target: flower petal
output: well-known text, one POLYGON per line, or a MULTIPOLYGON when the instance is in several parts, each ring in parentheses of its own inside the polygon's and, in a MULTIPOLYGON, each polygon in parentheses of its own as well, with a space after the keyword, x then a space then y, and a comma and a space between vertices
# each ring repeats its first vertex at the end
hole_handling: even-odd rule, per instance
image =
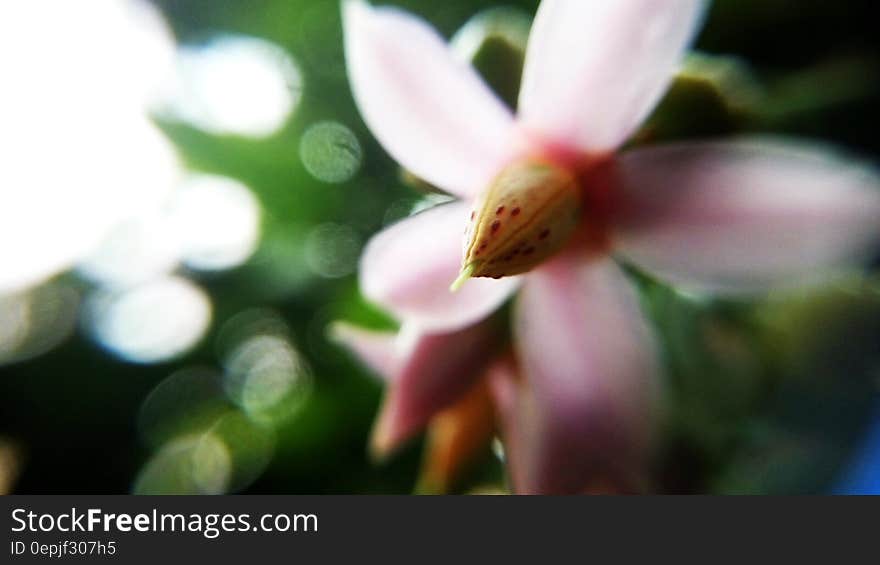
POLYGON ((373 433, 372 450, 376 456, 382 457, 419 432, 433 416, 457 400, 470 389, 479 378, 494 353, 500 334, 491 322, 483 322, 452 333, 419 335, 414 341, 410 352, 402 362, 398 370, 393 387, 389 390, 373 433))
POLYGON ((464 203, 453 203, 436 207, 404 220, 382 231, 369 242, 361 260, 361 289, 367 298, 388 309, 399 318, 426 330, 447 331, 463 327, 485 317, 497 308, 517 287, 519 280, 513 277, 496 280, 483 278, 470 280, 457 292, 450 292, 449 287, 459 273, 462 254, 462 233, 467 224, 469 209, 464 203))
POLYGON ((705 2, 700 0, 670 0, 663 2, 652 0, 544 0, 539 8, 530 37, 519 104, 520 115, 525 126, 559 144, 595 153, 615 150, 648 115, 664 93, 683 54, 699 26, 705 2))
POLYGON ((531 463, 538 463, 531 452, 536 444, 533 436, 527 435, 529 430, 534 429, 535 412, 532 408, 531 395, 523 385, 520 373, 512 356, 506 355, 495 360, 487 370, 486 377, 504 446, 504 459, 513 492, 528 492, 526 477, 534 473, 528 468, 531 463))
POLYGON ((336 322, 329 329, 330 338, 348 348, 363 364, 386 380, 393 380, 399 363, 400 351, 399 342, 395 333, 391 332, 383 332, 364 329, 342 322, 336 322))
POLYGON ((344 5, 345 48, 349 75, 355 98, 366 123, 385 148, 397 161, 417 175, 440 187, 463 197, 474 196, 485 187, 510 158, 515 142, 512 116, 469 65, 454 59, 444 40, 424 22, 395 8, 374 8, 359 0, 349 0, 344 5))
POLYGON ((626 208, 616 235, 616 248, 623 256, 672 283, 697 291, 746 292, 799 284, 865 257, 880 241, 880 182, 869 168, 837 157, 826 149, 765 140, 742 140, 716 143, 686 143, 632 151, 621 158, 619 165, 626 208))
POLYGON ((636 478, 644 469, 657 413, 659 384, 653 336, 640 310, 637 295, 622 271, 610 260, 585 262, 571 254, 557 259, 529 276, 519 297, 515 317, 515 341, 527 394, 522 409, 530 420, 519 424, 521 432, 514 442, 524 442, 512 463, 523 466, 512 475, 519 480, 518 490, 529 493, 567 493, 582 492, 609 482, 619 489, 628 490, 635 488, 636 478))

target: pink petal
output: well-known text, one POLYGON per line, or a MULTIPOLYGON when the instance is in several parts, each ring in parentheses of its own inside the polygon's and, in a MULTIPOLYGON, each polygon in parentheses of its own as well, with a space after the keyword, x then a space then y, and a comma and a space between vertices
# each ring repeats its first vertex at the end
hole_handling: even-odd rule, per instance
POLYGON ((389 390, 374 431, 373 440, 373 452, 380 457, 385 455, 421 430, 434 415, 454 402, 471 388, 482 374, 483 370, 495 352, 500 333, 491 322, 483 322, 452 333, 419 335, 413 343, 411 350, 399 367, 393 387, 389 390))
POLYGON ((508 278, 497 280, 483 278, 470 280, 458 292, 452 293, 448 288, 458 275, 462 254, 463 231, 467 224, 470 209, 465 203, 454 203, 436 207, 404 220, 382 231, 370 241, 362 257, 360 270, 362 291, 368 299, 386 308, 399 318, 427 330, 444 331, 460 328, 483 318, 500 306, 518 285, 518 278, 508 278))
POLYGON ((350 80, 356 101, 367 124, 385 148, 397 161, 417 175, 440 187, 463 197, 474 196, 485 187, 511 157, 515 142, 512 116, 470 66, 453 58, 443 38, 424 22, 395 8, 373 8, 361 0, 349 0, 344 5, 345 47, 350 80))
POLYGON ((537 444, 534 437, 526 435, 535 427, 533 403, 529 390, 524 387, 515 361, 508 357, 501 357, 493 362, 488 369, 486 375, 504 446, 505 463, 513 491, 522 493, 530 491, 525 479, 533 472, 527 467, 532 462, 537 463, 533 451, 537 444))
POLYGON ((599 483, 612 482, 617 488, 632 489, 634 477, 643 470, 651 443, 658 401, 658 371, 652 334, 640 310, 636 293, 621 270, 610 260, 587 262, 568 254, 529 275, 519 297, 514 321, 515 341, 527 394, 522 409, 526 421, 520 423, 521 433, 510 441, 524 443, 512 448, 520 450, 513 464, 523 466, 512 474, 519 482, 517 489, 529 493, 563 493, 584 492, 599 483))
POLYGON ((648 115, 664 93, 687 47, 698 29, 705 2, 698 0, 544 0, 540 5, 530 37, 519 104, 521 118, 526 127, 539 133, 558 144, 593 153, 601 153, 616 149, 648 115))
POLYGON ((330 338, 347 347, 363 364, 386 380, 392 380, 400 363, 400 345, 395 332, 383 332, 364 329, 346 323, 338 322, 332 325, 330 329, 330 338))
POLYGON ((743 140, 735 142, 677 144, 633 151, 620 158, 620 170, 624 196, 629 205, 617 233, 617 250, 625 257, 670 282, 696 291, 743 292, 800 284, 865 257, 880 241, 880 182, 866 166, 841 159, 825 149, 767 141, 743 140))

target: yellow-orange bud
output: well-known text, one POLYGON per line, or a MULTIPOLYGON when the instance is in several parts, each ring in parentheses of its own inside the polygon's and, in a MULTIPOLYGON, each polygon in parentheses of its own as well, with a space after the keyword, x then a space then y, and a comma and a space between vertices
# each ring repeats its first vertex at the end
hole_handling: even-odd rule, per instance
POLYGON ((577 227, 581 212, 581 196, 576 177, 567 169, 544 161, 526 160, 511 164, 501 172, 480 200, 471 217, 466 236, 461 282, 468 277, 489 277, 498 278, 527 272, 560 250, 568 241, 577 227))

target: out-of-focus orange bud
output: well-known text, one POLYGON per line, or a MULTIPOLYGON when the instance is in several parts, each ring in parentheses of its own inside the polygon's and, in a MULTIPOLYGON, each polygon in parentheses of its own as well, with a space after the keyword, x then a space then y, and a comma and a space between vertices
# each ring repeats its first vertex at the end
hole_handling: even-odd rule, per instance
POLYGON ((452 405, 438 414, 430 423, 427 443, 420 476, 416 491, 425 494, 435 494, 446 493, 453 489, 467 471, 471 464, 483 453, 487 451, 494 434, 494 415, 486 381, 482 379, 452 405))

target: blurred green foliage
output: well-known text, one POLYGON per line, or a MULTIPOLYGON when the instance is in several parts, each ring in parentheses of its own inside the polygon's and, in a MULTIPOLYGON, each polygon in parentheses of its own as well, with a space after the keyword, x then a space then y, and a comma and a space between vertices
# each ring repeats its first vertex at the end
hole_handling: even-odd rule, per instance
MULTIPOLYGON (((328 278, 309 265, 309 236, 319 225, 347 226, 361 244, 382 226, 406 214, 422 195, 402 181, 399 169, 369 133, 356 111, 345 75, 338 1, 330 0, 157 0, 182 44, 200 44, 219 34, 244 34, 268 39, 289 51, 303 74, 302 100, 284 129, 264 140, 212 135, 177 121, 159 123, 191 169, 238 178, 252 188, 264 208, 263 238, 255 256, 243 267, 218 275, 191 274, 208 290, 214 305, 214 325, 202 345, 179 361, 145 366, 116 361, 79 334, 46 356, 0 369, 0 431, 24 448, 24 469, 17 488, 22 492, 97 492, 210 491, 214 469, 199 470, 206 483, 179 482, 180 453, 212 449, 211 437, 233 438, 225 443, 244 446, 229 455, 253 476, 233 476, 228 485, 255 493, 410 492, 416 477, 418 444, 380 468, 368 462, 365 445, 382 387, 347 354, 325 338, 326 323, 341 318, 374 327, 390 327, 389 319, 360 300, 355 274, 328 278), (248 308, 271 308, 282 317, 309 367, 312 387, 306 400, 291 413, 266 426, 244 419, 217 376, 222 359, 217 344, 223 323, 248 308), (329 184, 312 177, 300 158, 301 138, 309 126, 326 121, 341 123, 353 132, 364 154, 359 173, 345 183, 329 184)), ((658 488, 675 492, 811 492, 826 489, 861 433, 875 398, 880 336, 880 284, 855 281, 806 296, 773 298, 754 304, 702 300, 681 295, 638 274, 647 308, 659 331, 668 371, 667 440, 658 462, 658 488)), ((702 59, 678 82, 641 134, 647 140, 758 132, 805 135, 830 140, 870 157, 880 154, 876 23, 868 15, 871 1, 716 0, 697 48, 724 59, 702 59)), ((492 40, 475 57, 475 64, 508 103, 514 102, 521 58, 504 40, 492 40)), ((428 19, 449 37, 477 13, 501 4, 487 0, 407 1, 395 3, 428 19)), ((528 21, 538 4, 535 0, 504 2, 521 21, 528 21)))

